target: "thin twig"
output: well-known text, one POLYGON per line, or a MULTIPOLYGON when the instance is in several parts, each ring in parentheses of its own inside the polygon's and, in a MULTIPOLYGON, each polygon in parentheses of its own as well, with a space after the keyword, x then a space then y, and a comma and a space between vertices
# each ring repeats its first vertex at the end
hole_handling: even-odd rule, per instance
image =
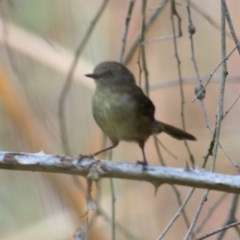
MULTIPOLYGON (((177 187, 178 186, 172 185, 172 188, 176 196, 178 204, 179 204, 179 208, 180 207, 184 204, 181 198, 181 196, 180 192, 177 187)), ((190 221, 187 215, 185 208, 182 208, 181 213, 187 228, 190 226, 190 221)))
POLYGON ((225 0, 222 1, 222 2, 225 14, 226 19, 228 23, 229 28, 233 39, 237 48, 239 54, 240 56, 240 50, 239 41, 238 39, 235 31, 233 25, 230 14, 229 13, 227 5, 225 0))
POLYGON ((142 70, 144 74, 144 80, 145 86, 144 88, 146 95, 149 95, 149 80, 148 76, 149 76, 147 65, 146 54, 145 43, 144 45, 145 40, 146 24, 146 6, 147 2, 146 0, 142 0, 142 19, 141 32, 139 42, 139 65, 142 70))
POLYGON ((232 103, 229 107, 225 112, 223 116, 223 120, 227 115, 233 108, 237 102, 240 98, 240 94, 239 94, 232 103))
MULTIPOLYGON (((232 203, 230 205, 230 209, 228 215, 222 228, 223 228, 227 225, 231 224, 235 222, 237 222, 236 219, 237 208, 239 199, 239 195, 235 194, 232 197, 232 203)), ((217 239, 218 240, 224 239, 223 238, 226 233, 226 231, 221 231, 217 239)), ((239 235, 239 231, 238 229, 238 233, 239 235)), ((237 225, 236 228, 237 230, 237 225)))
POLYGON ((163 238, 175 222, 180 215, 181 213, 184 209, 186 205, 189 201, 193 194, 195 190, 196 189, 192 188, 185 199, 182 204, 178 209, 174 216, 172 218, 168 223, 168 224, 163 231, 157 238, 157 240, 159 240, 163 239, 163 238))
POLYGON ((196 28, 194 24, 193 23, 191 13, 191 7, 190 0, 187 0, 187 8, 188 18, 189 24, 188 29, 190 41, 191 53, 191 58, 195 72, 196 76, 196 80, 197 84, 196 83, 195 91, 199 100, 200 100, 200 105, 202 110, 206 125, 208 128, 210 125, 210 124, 207 117, 207 112, 203 100, 205 96, 205 90, 203 87, 202 78, 201 80, 199 71, 195 54, 194 40, 193 35, 195 34, 196 30, 196 28))
MULTIPOLYGON (((150 90, 155 90, 167 88, 169 89, 171 87, 175 87, 179 85, 179 80, 177 79, 171 79, 164 81, 150 82, 150 87, 149 85, 150 90)), ((195 83, 195 76, 191 77, 184 77, 182 80, 184 85, 193 84, 195 83)), ((240 81, 240 76, 238 75, 234 76, 229 76, 228 81, 228 83, 239 83, 240 81)), ((219 80, 220 76, 219 76, 214 77, 213 75, 212 83, 217 84, 219 84, 219 80)), ((205 81, 210 77, 206 75, 204 76, 200 76, 201 79, 205 81)))
MULTIPOLYGON (((166 166, 166 165, 162 156, 159 145, 159 143, 162 147, 161 143, 157 137, 155 136, 154 138, 155 148, 157 152, 158 158, 159 159, 161 164, 163 165, 161 166, 166 166)), ((182 201, 180 192, 176 186, 174 185, 171 186, 176 196, 177 201, 180 207, 181 205, 182 207, 183 202, 182 201)), ((190 224, 189 222, 190 222, 186 213, 185 209, 182 209, 182 215, 185 223, 188 228, 190 224)), ((157 189, 160 186, 156 184, 155 188, 157 189)))
MULTIPOLYGON (((191 8, 197 12, 195 13, 197 13, 201 16, 202 16, 204 20, 205 20, 210 24, 208 25, 212 25, 215 29, 220 30, 221 27, 220 27, 219 23, 214 20, 211 15, 207 14, 203 9, 204 8, 199 7, 198 5, 193 2, 195 1, 191 1, 190 4, 191 8)), ((226 36, 230 38, 231 38, 231 34, 230 32, 226 32, 226 36)), ((184 0, 187 1, 189 0, 184 0)))
POLYGON ((116 203, 115 205, 116 201, 115 190, 114 186, 114 182, 112 178, 110 180, 111 197, 111 204, 112 202, 111 209, 111 238, 112 240, 116 240, 116 203))
POLYGON ((190 0, 187 0, 187 6, 188 18, 189 24, 188 29, 190 41, 191 51, 191 55, 192 53, 191 59, 193 63, 194 70, 195 70, 197 86, 195 87, 195 91, 199 100, 200 100, 200 104, 204 118, 205 122, 207 128, 210 128, 210 123, 208 120, 206 108, 203 100, 205 96, 205 88, 203 88, 202 80, 200 77, 200 76, 196 59, 195 52, 193 35, 195 34, 196 30, 196 28, 193 23, 191 13, 191 7, 190 0))
MULTIPOLYGON (((130 46, 123 59, 123 63, 127 65, 128 62, 130 61, 138 46, 140 38, 141 38, 141 31, 139 31, 136 36, 134 40, 132 42, 130 46)), ((152 14, 146 22, 145 26, 146 32, 150 29, 150 27, 154 22, 162 11, 166 5, 167 1, 165 0, 164 0, 162 5, 160 6, 162 7, 157 8, 152 14)))
POLYGON ((195 226, 203 207, 205 202, 206 202, 209 191, 210 190, 206 190, 203 194, 200 200, 198 207, 197 207, 195 215, 194 215, 189 228, 184 238, 184 240, 189 240, 190 238, 190 236, 193 232, 193 230, 195 226))
POLYGON ((123 57, 125 52, 127 37, 129 29, 129 27, 132 15, 135 2, 135 0, 131 0, 129 4, 127 15, 125 19, 125 27, 122 39, 122 45, 120 53, 120 62, 123 62, 123 57))
POLYGON ((173 158, 176 160, 178 160, 179 159, 177 155, 176 155, 169 149, 163 144, 162 143, 156 136, 154 138, 155 140, 166 152, 167 153, 173 158))
MULTIPOLYGON (((205 83, 203 88, 206 89, 206 88, 211 81, 211 80, 213 76, 220 67, 225 63, 226 63, 226 62, 235 51, 236 50, 239 45, 240 47, 240 42, 237 42, 239 43, 235 46, 234 47, 226 56, 225 54, 225 58, 222 58, 221 62, 215 67, 209 75, 208 79, 207 79, 206 83, 205 83)), ((198 98, 196 97, 191 101, 193 102, 198 98)))
MULTIPOLYGON (((218 103, 216 115, 215 132, 214 144, 213 151, 213 160, 211 168, 211 171, 214 171, 216 163, 219 144, 220 133, 222 120, 223 116, 223 107, 224 99, 225 87, 227 72, 227 68, 226 61, 224 61, 222 65, 222 79, 220 83, 220 85, 218 103)), ((223 5, 223 0, 222 0, 221 9, 221 15, 222 31, 221 35, 222 55, 222 59, 226 59, 226 37, 225 26, 226 28, 225 19, 225 9, 223 5)))
POLYGON ((237 226, 240 225, 240 221, 238 221, 233 223, 232 223, 225 226, 217 229, 213 231, 210 233, 204 235, 196 239, 197 240, 202 240, 210 237, 220 232, 223 232, 229 229, 237 226))
MULTIPOLYGON (((224 60, 222 68, 222 80, 220 85, 219 96, 217 111, 216 115, 216 122, 214 131, 213 148, 212 146, 213 158, 211 168, 212 173, 215 169, 219 144, 220 131, 223 113, 223 105, 224 93, 227 69, 226 67, 226 63, 224 60)), ((202 196, 198 207, 191 223, 191 225, 184 239, 186 240, 189 239, 190 234, 192 233, 203 207, 209 193, 209 190, 206 190, 202 196)), ((226 41, 225 22, 225 15, 224 11, 223 4, 221 4, 221 33, 222 53, 222 59, 226 59, 226 41)))
MULTIPOLYGON (((181 63, 178 53, 178 47, 176 37, 175 38, 174 36, 173 41, 175 56, 177 64, 177 68, 179 80, 179 84, 181 99, 181 107, 180 114, 181 118, 182 126, 185 131, 186 127, 184 112, 184 106, 185 102, 184 95, 182 78, 181 63)), ((174 21, 174 15, 177 19, 178 25, 178 31, 180 35, 182 34, 181 25, 181 18, 177 12, 175 0, 171 0, 171 23, 172 27, 173 35, 176 36, 176 31, 174 21)), ((192 166, 194 167, 195 165, 194 157, 188 144, 187 141, 184 141, 184 144, 188 153, 192 166)))
POLYGON ((195 230, 195 234, 196 234, 202 230, 202 228, 208 224, 208 221, 210 221, 210 219, 214 212, 219 206, 228 195, 229 197, 229 194, 225 193, 223 193, 222 196, 217 199, 212 205, 213 206, 209 208, 207 213, 205 217, 204 217, 202 221, 195 230))

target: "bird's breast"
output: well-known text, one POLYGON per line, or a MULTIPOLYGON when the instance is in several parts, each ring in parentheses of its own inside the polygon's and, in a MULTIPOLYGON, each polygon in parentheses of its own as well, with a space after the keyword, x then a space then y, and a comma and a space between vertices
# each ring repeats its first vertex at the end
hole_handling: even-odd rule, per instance
POLYGON ((118 124, 124 122, 125 118, 131 111, 133 115, 135 106, 134 107, 134 102, 131 101, 129 94, 124 93, 114 92, 113 90, 104 88, 105 89, 101 89, 97 90, 93 98, 93 114, 97 122, 103 122, 103 124, 105 124, 110 123, 112 126, 114 122, 116 126, 118 124))
POLYGON ((97 123, 100 127, 112 140, 116 140, 135 141, 145 140, 151 134, 150 131, 152 122, 147 118, 139 113, 137 103, 132 97, 132 95, 125 91, 114 91, 114 89, 108 88, 97 89, 94 95, 92 105, 93 111, 93 115, 97 123))

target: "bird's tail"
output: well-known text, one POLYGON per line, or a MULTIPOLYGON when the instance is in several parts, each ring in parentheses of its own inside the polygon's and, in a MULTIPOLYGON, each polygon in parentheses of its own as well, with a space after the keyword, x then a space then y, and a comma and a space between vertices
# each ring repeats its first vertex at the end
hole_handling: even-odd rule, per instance
POLYGON ((173 126, 156 120, 155 123, 154 130, 153 128, 153 133, 157 133, 164 132, 176 139, 181 140, 196 140, 196 137, 189 133, 188 133, 185 131, 173 126))

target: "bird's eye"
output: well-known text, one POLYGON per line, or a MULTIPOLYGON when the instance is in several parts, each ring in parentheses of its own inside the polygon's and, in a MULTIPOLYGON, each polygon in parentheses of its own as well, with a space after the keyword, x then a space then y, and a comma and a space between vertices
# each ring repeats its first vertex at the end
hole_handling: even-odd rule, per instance
POLYGON ((111 71, 107 71, 106 74, 106 76, 111 77, 113 76, 113 72, 111 71))

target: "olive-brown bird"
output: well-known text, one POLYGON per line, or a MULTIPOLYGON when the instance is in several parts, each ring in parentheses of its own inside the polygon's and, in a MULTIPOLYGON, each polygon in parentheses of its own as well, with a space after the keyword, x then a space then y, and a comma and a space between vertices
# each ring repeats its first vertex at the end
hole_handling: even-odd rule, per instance
POLYGON ((163 132, 179 140, 197 140, 194 136, 180 129, 157 120, 154 118, 155 108, 151 100, 143 93, 142 89, 137 86, 133 75, 125 66, 120 63, 111 61, 101 63, 96 66, 92 74, 86 74, 86 76, 94 79, 96 84, 96 89, 93 98, 92 105, 93 115, 95 120, 104 133, 110 138, 112 145, 94 153, 94 156, 116 147, 121 140, 126 141, 130 141, 138 143, 142 151, 143 157, 143 161, 139 163, 143 164, 143 168, 147 166, 147 161, 144 149, 144 145, 149 136, 163 132))

